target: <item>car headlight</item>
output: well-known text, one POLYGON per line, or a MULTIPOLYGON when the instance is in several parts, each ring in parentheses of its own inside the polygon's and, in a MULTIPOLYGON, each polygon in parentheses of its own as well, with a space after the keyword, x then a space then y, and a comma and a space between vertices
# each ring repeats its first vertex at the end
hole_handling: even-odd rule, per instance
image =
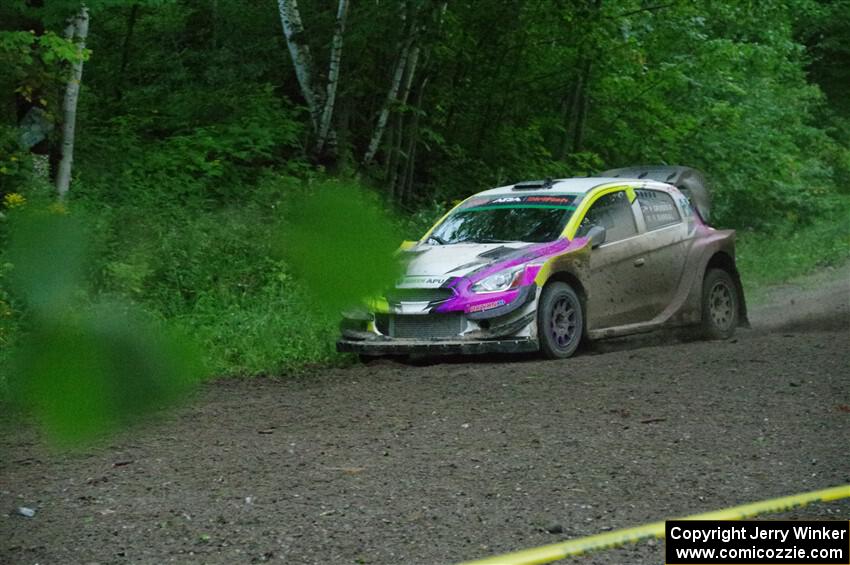
POLYGON ((521 278, 524 271, 524 266, 520 266, 500 271, 485 278, 472 285, 471 290, 477 293, 496 292, 508 290, 512 288, 517 288, 520 284, 521 278))

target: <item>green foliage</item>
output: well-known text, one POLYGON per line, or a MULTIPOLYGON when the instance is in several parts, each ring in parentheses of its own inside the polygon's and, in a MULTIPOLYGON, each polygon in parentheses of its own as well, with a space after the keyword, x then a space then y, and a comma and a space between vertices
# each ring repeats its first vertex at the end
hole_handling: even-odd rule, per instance
POLYGON ((850 81, 850 46, 847 39, 850 35, 850 0, 820 0, 805 3, 805 9, 794 22, 798 34, 808 49, 811 63, 810 68, 811 74, 829 98, 836 112, 846 118, 850 117, 850 101, 847 96, 847 86, 850 81))
POLYGON ((338 317, 325 315, 299 282, 277 270, 277 280, 266 281, 261 288, 249 294, 222 291, 202 293, 192 311, 173 318, 174 326, 192 334, 203 344, 206 362, 214 375, 246 375, 294 373, 310 365, 333 362, 336 358, 334 343, 338 336, 338 317))
POLYGON ((568 2, 561 6, 527 3, 519 10, 479 10, 477 6, 456 7, 447 25, 447 42, 456 48, 438 52, 444 72, 436 76, 436 112, 429 113, 428 128, 441 134, 440 143, 427 156, 422 169, 430 170, 440 198, 467 196, 471 185, 480 187, 547 175, 567 176, 614 166, 660 162, 689 164, 704 169, 713 182, 716 198, 716 221, 722 225, 767 229, 790 220, 803 223, 823 208, 824 195, 835 191, 835 177, 844 173, 844 150, 814 122, 824 104, 818 88, 806 82, 803 48, 795 42, 793 25, 797 7, 781 2, 762 2, 756 5, 670 3, 651 9, 637 2, 605 3, 595 12, 590 3, 568 2), (579 79, 586 81, 585 117, 568 112, 579 79), (476 48, 482 29, 500 29, 500 34, 486 36, 487 48, 476 48), (583 127, 580 146, 575 145, 577 120, 583 127), (587 77, 577 75, 588 60, 587 77))
POLYGON ((30 78, 38 75, 46 85, 48 80, 56 80, 60 75, 63 64, 72 64, 78 61, 88 59, 90 52, 85 50, 81 53, 73 41, 67 39, 51 31, 47 31, 37 36, 33 30, 27 31, 0 31, 0 61, 6 69, 10 78, 30 78), (41 67, 40 72, 32 73, 35 66, 41 67))
POLYGON ((209 123, 199 116, 196 126, 189 128, 176 123, 177 118, 153 109, 146 115, 138 113, 111 118, 102 123, 91 124, 88 137, 81 141, 79 152, 82 159, 90 159, 93 165, 86 171, 88 190, 93 189, 113 202, 118 199, 136 202, 169 201, 223 203, 238 203, 247 197, 264 170, 273 166, 282 172, 299 173, 305 170, 303 162, 299 160, 301 125, 294 117, 293 111, 273 95, 272 88, 260 84, 258 89, 249 91, 232 88, 216 94, 223 99, 216 102, 223 117, 209 123))
MULTIPOLYGON (((97 206, 101 197, 95 193, 82 202, 98 220, 96 253, 100 260, 93 276, 101 293, 124 300, 132 300, 170 325, 199 339, 207 366, 217 374, 252 374, 290 370, 331 358, 338 319, 324 313, 286 263, 278 258, 275 243, 282 215, 304 201, 303 182, 285 176, 267 175, 254 186, 251 199, 226 207, 210 209, 181 202, 180 197, 159 192, 159 199, 117 205, 105 211, 97 206)), ((85 187, 79 186, 79 193, 92 194, 85 187)))
POLYGON ((0 267, 0 399, 4 398, 6 391, 6 378, 3 370, 9 366, 11 352, 16 344, 21 331, 19 318, 20 313, 15 301, 7 289, 6 281, 12 268, 12 264, 4 261, 0 267))
POLYGON ((0 124, 0 195, 21 191, 31 178, 31 158, 28 152, 22 150, 18 142, 19 132, 16 128, 0 124))
POLYGON ((850 198, 841 197, 828 212, 812 219, 806 227, 799 229, 789 225, 775 233, 745 232, 740 234, 737 249, 738 265, 746 290, 752 292, 767 284, 782 282, 810 272, 814 269, 842 265, 850 259, 850 198))

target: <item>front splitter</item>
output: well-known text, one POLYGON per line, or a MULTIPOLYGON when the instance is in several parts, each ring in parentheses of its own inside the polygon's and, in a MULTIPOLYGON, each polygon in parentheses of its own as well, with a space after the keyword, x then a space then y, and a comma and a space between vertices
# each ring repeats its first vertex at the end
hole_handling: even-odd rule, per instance
POLYGON ((509 353, 532 352, 539 350, 539 344, 536 339, 524 338, 522 339, 503 339, 475 341, 471 340, 429 340, 395 339, 357 340, 342 339, 336 342, 337 351, 355 353, 369 356, 418 354, 423 355, 440 355, 500 353, 509 353))

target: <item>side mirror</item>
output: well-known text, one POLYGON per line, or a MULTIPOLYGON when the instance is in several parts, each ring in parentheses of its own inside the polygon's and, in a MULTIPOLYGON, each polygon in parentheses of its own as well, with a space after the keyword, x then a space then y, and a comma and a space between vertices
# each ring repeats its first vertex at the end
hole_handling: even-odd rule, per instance
POLYGON ((593 226, 588 232, 586 237, 590 240, 592 249, 597 247, 605 243, 606 237, 606 229, 601 226, 593 226))

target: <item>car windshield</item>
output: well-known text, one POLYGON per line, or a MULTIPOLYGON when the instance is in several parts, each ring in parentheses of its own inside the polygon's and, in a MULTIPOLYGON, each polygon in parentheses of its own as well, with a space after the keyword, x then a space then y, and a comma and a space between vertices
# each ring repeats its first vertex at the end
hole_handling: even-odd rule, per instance
POLYGON ((429 243, 436 244, 522 242, 544 242, 556 240, 562 232, 574 209, 572 196, 534 196, 487 198, 472 199, 438 225, 429 237, 429 243))

